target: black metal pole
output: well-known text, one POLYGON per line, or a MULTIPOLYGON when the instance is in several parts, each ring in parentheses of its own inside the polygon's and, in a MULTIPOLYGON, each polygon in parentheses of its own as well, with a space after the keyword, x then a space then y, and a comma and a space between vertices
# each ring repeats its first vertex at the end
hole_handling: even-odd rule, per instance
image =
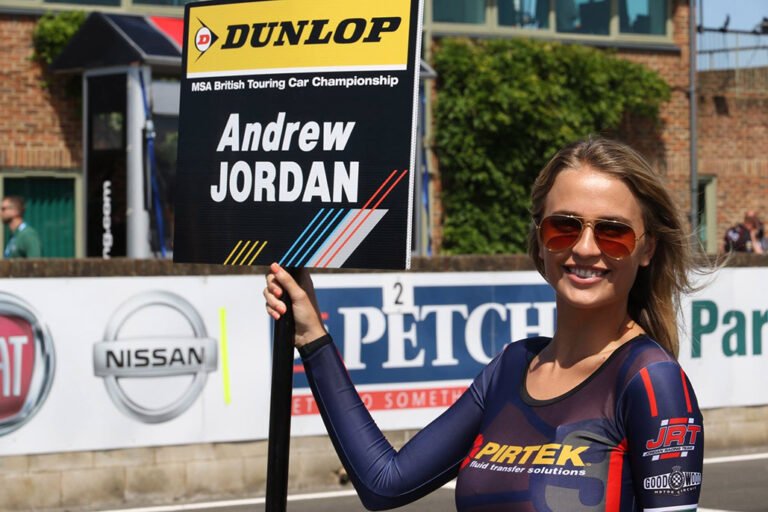
MULTIPOLYGON (((273 355, 268 445, 266 495, 266 512, 282 512, 286 511, 290 442, 291 406, 293 375, 293 363, 295 326, 290 301, 286 293, 283 298, 288 310, 275 322, 273 336, 273 355)), ((295 273, 291 271, 292 276, 296 277, 295 273)))

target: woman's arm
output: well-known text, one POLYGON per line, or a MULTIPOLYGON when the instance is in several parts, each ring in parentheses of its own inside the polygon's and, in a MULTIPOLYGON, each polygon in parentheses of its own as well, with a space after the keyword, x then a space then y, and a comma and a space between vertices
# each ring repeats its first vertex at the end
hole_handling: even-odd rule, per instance
POLYGON ((631 475, 636 497, 643 510, 673 507, 680 511, 696 510, 701 488, 704 441, 702 417, 691 385, 683 371, 675 361, 652 363, 643 369, 630 381, 624 394, 622 416, 625 428, 631 475))
POLYGON ((338 454, 365 507, 373 511, 401 506, 419 498, 440 487, 456 476, 459 463, 468 453, 480 427, 482 408, 478 380, 460 398, 454 405, 416 435, 398 452, 388 442, 370 415, 354 387, 336 349, 328 335, 308 345, 312 352, 303 356, 306 373, 324 422, 338 454))
POLYGON ((483 411, 482 405, 487 383, 499 358, 490 364, 453 406, 417 434, 398 452, 391 446, 375 423, 361 400, 337 351, 321 322, 311 281, 307 273, 299 274, 299 284, 282 268, 273 263, 267 276, 267 287, 264 292, 268 313, 277 320, 287 310, 281 298, 286 291, 291 298, 296 329, 295 343, 301 353, 307 377, 322 417, 335 448, 366 508, 376 510, 398 507, 413 501, 440 487, 457 475, 458 465, 468 453, 479 429, 483 411))

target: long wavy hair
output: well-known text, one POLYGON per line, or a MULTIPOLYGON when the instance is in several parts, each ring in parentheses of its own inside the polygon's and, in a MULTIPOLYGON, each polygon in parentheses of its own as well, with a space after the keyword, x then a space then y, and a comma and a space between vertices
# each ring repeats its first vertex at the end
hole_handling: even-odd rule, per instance
POLYGON ((558 174, 564 170, 588 167, 619 179, 627 185, 640 203, 646 232, 655 238, 656 244, 655 250, 649 266, 639 268, 635 281, 629 293, 628 310, 630 317, 671 354, 677 358, 679 347, 677 314, 682 294, 695 290, 688 273, 694 266, 690 240, 683 217, 668 192, 661 178, 644 158, 631 148, 623 143, 599 137, 590 137, 567 146, 558 152, 540 172, 532 187, 532 216, 534 220, 528 235, 528 252, 539 272, 544 276, 544 264, 539 255, 540 244, 536 225, 541 219, 546 198, 558 174))

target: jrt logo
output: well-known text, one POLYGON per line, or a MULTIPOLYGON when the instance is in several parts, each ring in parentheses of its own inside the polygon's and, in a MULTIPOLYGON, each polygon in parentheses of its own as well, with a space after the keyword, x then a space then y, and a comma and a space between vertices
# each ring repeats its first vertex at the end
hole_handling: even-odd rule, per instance
POLYGON ((94 345, 94 371, 96 376, 103 377, 109 396, 120 410, 131 417, 147 423, 165 422, 179 416, 193 404, 204 388, 208 373, 217 370, 217 340, 208 337, 203 320, 191 304, 179 296, 168 292, 152 291, 134 296, 118 308, 109 321, 103 340, 94 345), (155 334, 162 331, 162 335, 132 332, 128 324, 130 319, 144 331, 144 325, 151 325, 155 334), (142 387, 140 381, 151 381, 152 386, 142 387), (191 326, 192 334, 179 334, 179 330, 189 331, 191 326))
POLYGON ((652 460, 686 457, 690 451, 694 450, 697 439, 702 429, 700 425, 694 424, 694 418, 674 418, 661 420, 660 427, 655 439, 650 439, 646 441, 645 447, 648 451, 643 453, 643 456, 652 456, 652 460))
POLYGON ((0 436, 16 430, 29 420, 39 410, 48 394, 53 380, 54 372, 54 351, 51 336, 40 316, 30 305, 18 297, 5 293, 0 293, 0 436))

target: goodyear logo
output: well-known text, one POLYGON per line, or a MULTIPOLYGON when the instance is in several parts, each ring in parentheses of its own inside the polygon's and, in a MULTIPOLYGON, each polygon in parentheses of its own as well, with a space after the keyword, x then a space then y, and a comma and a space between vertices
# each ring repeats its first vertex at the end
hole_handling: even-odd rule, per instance
POLYGON ((385 2, 346 0, 329 3, 310 0, 277 0, 275 1, 200 5, 189 8, 186 46, 188 50, 186 74, 188 78, 284 73, 344 71, 388 71, 405 70, 407 66, 410 19, 410 0, 389 0, 385 2))

